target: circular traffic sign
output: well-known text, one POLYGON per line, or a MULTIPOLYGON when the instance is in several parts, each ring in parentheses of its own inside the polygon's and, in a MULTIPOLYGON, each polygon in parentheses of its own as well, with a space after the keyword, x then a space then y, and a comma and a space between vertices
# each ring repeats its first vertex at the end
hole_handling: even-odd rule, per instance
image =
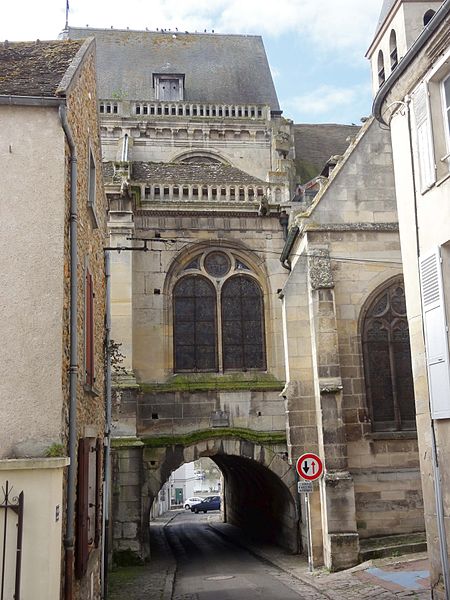
POLYGON ((320 478, 323 472, 323 463, 319 456, 315 454, 311 453, 306 453, 301 456, 297 461, 296 465, 296 469, 300 477, 306 480, 311 481, 318 480, 316 479, 320 478))

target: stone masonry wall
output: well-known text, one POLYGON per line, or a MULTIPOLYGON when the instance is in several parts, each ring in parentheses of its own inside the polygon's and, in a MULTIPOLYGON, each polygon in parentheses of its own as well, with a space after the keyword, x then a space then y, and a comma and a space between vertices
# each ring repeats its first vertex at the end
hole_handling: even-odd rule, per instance
MULTIPOLYGON (((103 439, 105 428, 104 424, 105 406, 104 383, 104 349, 106 293, 103 248, 105 244, 106 228, 106 199, 103 186, 101 155, 97 109, 95 63, 94 51, 91 51, 86 57, 68 94, 67 102, 69 122, 77 150, 78 264, 78 320, 77 324, 78 342, 78 354, 77 423, 78 437, 93 437, 103 439), (93 389, 88 389, 85 385, 84 349, 85 345, 85 265, 88 265, 93 278, 94 296, 94 350, 95 380, 93 389), (96 225, 88 206, 89 147, 93 153, 96 165, 95 199, 96 225)), ((70 176, 67 176, 66 199, 67 208, 65 254, 64 347, 63 383, 67 399, 69 392, 69 305, 70 291, 69 234, 70 176)), ((100 548, 92 548, 90 556, 87 575, 81 580, 76 582, 75 598, 100 598, 100 548), (94 578, 94 596, 90 595, 92 573, 94 578)), ((64 421, 68 419, 68 405, 65 406, 64 421)), ((70 174, 70 165, 67 159, 66 173, 70 174)))

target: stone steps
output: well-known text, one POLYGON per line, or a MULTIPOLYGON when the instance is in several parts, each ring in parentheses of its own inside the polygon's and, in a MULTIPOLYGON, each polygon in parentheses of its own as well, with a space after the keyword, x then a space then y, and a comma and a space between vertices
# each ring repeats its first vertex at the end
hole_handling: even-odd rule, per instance
POLYGON ((420 552, 425 552, 427 548, 425 533, 420 532, 413 534, 403 534, 373 538, 360 540, 360 560, 363 562, 371 559, 380 558, 391 556, 399 556, 405 554, 420 552))

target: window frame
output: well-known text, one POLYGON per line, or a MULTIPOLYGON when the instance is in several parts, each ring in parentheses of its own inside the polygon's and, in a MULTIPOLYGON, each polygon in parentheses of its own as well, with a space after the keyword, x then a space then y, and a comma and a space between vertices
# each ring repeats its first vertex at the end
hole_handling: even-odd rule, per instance
POLYGON ((91 271, 86 264, 84 278, 84 385, 90 390, 94 389, 95 379, 95 321, 94 317, 95 311, 95 303, 94 280, 91 271))
POLYGON ((446 161, 450 170, 450 72, 440 82, 441 97, 441 101, 443 124, 444 133, 447 153, 441 159, 442 161, 446 161), (448 81, 449 85, 448 97, 445 89, 445 85, 448 81))
POLYGON ((91 143, 88 143, 87 164, 87 206, 91 219, 91 224, 94 229, 98 228, 98 222, 96 206, 97 204, 97 165, 94 152, 91 143))
POLYGON ((386 79, 386 67, 385 62, 384 53, 382 49, 380 49, 378 53, 377 60, 377 66, 378 86, 380 87, 385 83, 386 79))
POLYGON ((174 373, 195 373, 199 370, 180 370, 177 366, 176 354, 177 350, 176 339, 177 335, 176 328, 175 298, 174 293, 179 282, 189 276, 201 276, 210 282, 215 291, 216 323, 216 345, 217 365, 215 370, 211 369, 202 372, 213 372, 221 374, 252 371, 261 372, 267 371, 266 308, 266 294, 258 276, 247 257, 241 253, 219 247, 209 247, 205 249, 199 249, 195 252, 190 252, 179 268, 177 274, 173 277, 169 296, 172 300, 171 312, 172 334, 169 338, 172 346, 172 369, 174 373), (261 334, 262 366, 258 367, 228 368, 224 368, 223 316, 222 307, 222 291, 224 286, 231 278, 246 276, 258 287, 261 301, 261 334), (230 262, 230 268, 225 274, 215 276, 207 271, 205 265, 205 258, 217 252, 227 255, 230 262))
POLYGON ((389 41, 390 63, 391 73, 397 66, 399 61, 398 56, 398 52, 397 35, 395 29, 392 29, 390 35, 389 41))
POLYGON ((102 463, 103 459, 102 452, 103 443, 100 437, 86 437, 78 439, 77 497, 76 508, 75 563, 75 575, 79 579, 86 575, 90 553, 99 546, 101 535, 102 482, 102 463))
POLYGON ((178 73, 153 73, 152 78, 155 97, 156 101, 167 102, 175 102, 184 100, 185 82, 185 75, 178 73), (179 97, 175 100, 167 100, 161 99, 160 94, 160 85, 163 80, 172 81, 177 81, 178 85, 179 97))
POLYGON ((395 330, 401 329, 398 324, 402 323, 407 326, 409 340, 409 327, 405 308, 405 314, 394 313, 391 306, 387 306, 387 311, 379 316, 370 314, 387 293, 389 297, 388 305, 391 299, 391 292, 398 287, 405 289, 403 279, 396 277, 377 288, 368 299, 363 310, 360 324, 362 355, 366 401, 373 432, 391 432, 416 431, 415 410, 415 401, 410 346, 409 344, 409 359, 411 391, 412 396, 409 400, 412 404, 405 407, 409 409, 413 408, 414 414, 414 419, 402 418, 401 400, 397 388, 398 379, 402 365, 396 358, 395 344, 399 342, 394 337, 395 330), (393 418, 387 420, 375 419, 372 373, 370 357, 370 344, 375 340, 368 340, 368 333, 369 327, 375 320, 379 322, 387 333, 387 339, 379 342, 385 341, 388 348, 389 370, 386 374, 390 379, 389 383, 392 396, 392 410, 393 418))

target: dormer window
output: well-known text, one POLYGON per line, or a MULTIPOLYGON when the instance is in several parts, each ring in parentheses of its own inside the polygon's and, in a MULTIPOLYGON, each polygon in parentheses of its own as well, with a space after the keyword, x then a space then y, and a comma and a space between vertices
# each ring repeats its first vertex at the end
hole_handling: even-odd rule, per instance
POLYGON ((398 58, 397 41, 396 34, 395 30, 392 30, 390 36, 390 52, 391 70, 393 71, 396 67, 398 63, 398 58))
POLYGON ((180 101, 184 99, 184 74, 153 74, 153 81, 155 92, 155 99, 162 101, 180 101))
POLYGON ((385 75, 384 56, 382 50, 380 50, 378 54, 378 78, 379 86, 381 86, 385 81, 385 75))
POLYGON ((423 22, 424 26, 428 25, 428 24, 434 16, 435 15, 435 11, 431 9, 427 11, 426 11, 423 17, 423 22))

